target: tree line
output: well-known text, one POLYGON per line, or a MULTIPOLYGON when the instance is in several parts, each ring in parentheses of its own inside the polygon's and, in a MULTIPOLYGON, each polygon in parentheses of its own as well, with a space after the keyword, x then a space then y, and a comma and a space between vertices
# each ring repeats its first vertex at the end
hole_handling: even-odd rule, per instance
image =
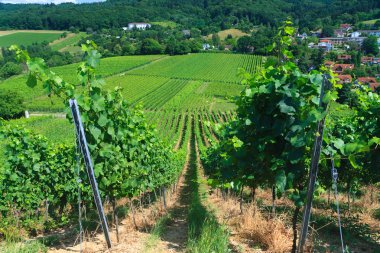
POLYGON ((43 29, 68 30, 71 26, 83 31, 89 28, 96 30, 103 28, 113 28, 126 26, 130 22, 146 22, 168 20, 173 21, 186 28, 197 28, 205 35, 233 27, 248 31, 255 25, 266 24, 276 25, 289 15, 295 20, 295 24, 313 30, 320 28, 325 24, 350 23, 356 23, 361 20, 380 18, 380 2, 375 0, 355 1, 346 0, 340 1, 336 0, 328 1, 321 0, 315 1, 295 0, 256 1, 242 0, 236 1, 228 0, 218 1, 214 0, 192 1, 159 0, 153 1, 144 0, 140 1, 122 0, 113 0, 101 3, 85 4, 77 5, 73 4, 47 5, 22 5, 0 4, 0 29, 43 29))

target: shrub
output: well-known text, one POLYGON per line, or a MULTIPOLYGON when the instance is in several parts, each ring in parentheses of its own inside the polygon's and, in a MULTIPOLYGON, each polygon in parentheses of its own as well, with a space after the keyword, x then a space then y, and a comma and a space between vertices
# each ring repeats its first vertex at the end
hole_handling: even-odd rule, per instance
POLYGON ((5 79, 10 77, 14 75, 17 75, 22 73, 22 68, 20 65, 13 62, 8 62, 0 68, 0 78, 4 78, 5 79))
POLYGON ((6 119, 6 120, 10 119, 19 118, 23 115, 24 109, 23 98, 19 93, 11 91, 1 91, 0 96, 0 118, 6 119))

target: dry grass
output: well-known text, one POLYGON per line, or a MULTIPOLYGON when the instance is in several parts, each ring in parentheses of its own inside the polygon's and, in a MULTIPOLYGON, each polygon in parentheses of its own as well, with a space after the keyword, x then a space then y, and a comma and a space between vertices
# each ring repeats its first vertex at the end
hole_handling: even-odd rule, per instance
MULTIPOLYGON (((292 244, 292 232, 290 228, 286 226, 286 218, 284 214, 271 219, 265 217, 255 204, 245 204, 243 208, 243 214, 240 214, 240 208, 237 199, 233 197, 229 197, 225 199, 212 194, 210 200, 215 208, 220 222, 224 223, 232 230, 231 239, 239 244, 243 248, 244 252, 276 252, 281 253, 290 251, 292 244)), ((231 242, 233 244, 237 243, 231 242)))
MULTIPOLYGON (((218 36, 219 36, 221 40, 223 40, 230 34, 233 36, 231 37, 238 38, 247 35, 248 35, 240 30, 233 28, 231 29, 229 29, 218 32, 218 36)), ((212 34, 207 36, 207 39, 211 39, 212 38, 212 34)))

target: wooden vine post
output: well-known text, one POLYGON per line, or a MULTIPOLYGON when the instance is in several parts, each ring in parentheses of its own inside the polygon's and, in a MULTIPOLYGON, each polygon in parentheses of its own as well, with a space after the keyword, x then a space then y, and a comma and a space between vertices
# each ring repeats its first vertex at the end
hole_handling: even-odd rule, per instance
MULTIPOLYGON (((298 249, 298 253, 303 253, 306 241, 311 212, 312 204, 313 197, 317 178, 319 161, 322 145, 323 135, 326 115, 318 123, 315 141, 312 155, 311 166, 309 176, 309 182, 308 186, 306 204, 304 209, 303 218, 300 235, 298 249)), ((323 102, 324 95, 326 90, 330 90, 331 88, 330 76, 326 75, 323 75, 323 80, 321 88, 320 98, 319 102, 319 106, 323 108, 325 112, 327 108, 327 104, 323 102)))
POLYGON ((70 106, 72 113, 77 136, 81 152, 83 156, 87 172, 92 189, 93 193, 94 199, 101 223, 103 232, 104 233, 108 248, 112 247, 107 221, 105 216, 103 207, 98 187, 94 173, 93 166, 90 154, 88 147, 87 142, 82 123, 78 106, 76 100, 70 99, 70 106))

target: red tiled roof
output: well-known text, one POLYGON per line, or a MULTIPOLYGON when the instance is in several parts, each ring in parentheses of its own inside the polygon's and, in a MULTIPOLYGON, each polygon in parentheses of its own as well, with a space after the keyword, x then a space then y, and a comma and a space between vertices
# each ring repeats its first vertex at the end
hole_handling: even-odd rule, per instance
POLYGON ((354 65, 352 64, 336 64, 333 66, 333 70, 336 72, 342 72, 347 69, 351 69, 350 70, 354 68, 354 65))
POLYGON ((364 62, 373 62, 374 58, 372 57, 367 57, 365 56, 361 58, 361 62, 363 63, 364 62))
POLYGON ((340 79, 338 82, 343 83, 350 83, 352 82, 352 78, 351 75, 340 75, 336 76, 340 79))
POLYGON ((375 77, 359 77, 358 80, 359 82, 368 84, 369 83, 377 83, 377 81, 375 77))
POLYGON ((370 83, 370 87, 373 92, 374 90, 375 92, 376 88, 380 87, 380 83, 370 83))
POLYGON ((339 55, 336 57, 340 60, 344 60, 351 59, 351 55, 343 54, 344 55, 339 55))
POLYGON ((341 28, 345 28, 346 29, 351 27, 351 25, 349 24, 341 24, 340 26, 341 28))
POLYGON ((331 61, 327 61, 323 64, 326 66, 331 66, 335 64, 335 62, 331 61))

